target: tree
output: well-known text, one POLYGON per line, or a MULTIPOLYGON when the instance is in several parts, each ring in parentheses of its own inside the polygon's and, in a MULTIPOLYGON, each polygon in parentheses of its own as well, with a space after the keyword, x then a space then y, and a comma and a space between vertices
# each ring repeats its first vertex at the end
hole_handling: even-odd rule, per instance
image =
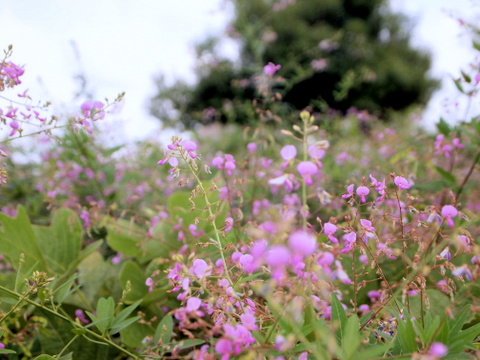
POLYGON ((282 109, 301 109, 311 105, 318 110, 335 109, 344 113, 352 107, 369 112, 387 119, 392 111, 402 111, 413 105, 424 105, 437 85, 436 81, 428 77, 427 72, 430 66, 430 56, 426 53, 412 48, 409 43, 410 38, 406 19, 400 15, 390 13, 385 0, 232 0, 235 10, 235 17, 228 35, 239 43, 239 58, 234 60, 223 58, 218 54, 218 47, 221 37, 209 39, 196 48, 199 61, 196 69, 198 81, 193 87, 179 81, 169 88, 161 79, 157 79, 158 95, 152 99, 151 108, 152 114, 169 124, 180 123, 189 128, 198 123, 219 122, 246 123, 254 118, 256 106, 251 101, 262 97, 262 67, 269 62, 283 66, 269 85, 282 96, 282 109))

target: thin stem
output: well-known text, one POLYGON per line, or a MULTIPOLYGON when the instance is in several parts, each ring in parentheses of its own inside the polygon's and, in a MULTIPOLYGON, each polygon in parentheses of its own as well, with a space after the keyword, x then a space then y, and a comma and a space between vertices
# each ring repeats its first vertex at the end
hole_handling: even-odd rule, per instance
MULTIPOLYGON (((101 342, 114 348, 128 356, 132 357, 134 359, 141 359, 138 356, 125 349, 119 345, 107 338, 106 338, 99 334, 75 322, 67 316, 63 315, 58 312, 51 309, 30 299, 26 298, 25 295, 22 295, 5 287, 0 285, 0 291, 1 291, 10 295, 18 298, 22 298, 22 300, 51 314, 70 323, 74 328, 83 331, 87 334, 95 338, 100 340, 101 342)), ((2 320, 7 317, 8 313, 2 320)))
POLYGON ((204 199, 206 203, 206 207, 209 215, 208 219, 213 227, 214 232, 215 240, 221 256, 224 269, 226 277, 230 284, 233 286, 234 284, 230 276, 225 257, 223 250, 223 246, 219 234, 219 230, 216 225, 215 220, 215 216, 211 208, 212 204, 208 198, 208 196, 203 184, 196 171, 190 162, 188 156, 184 152, 180 152, 183 159, 188 165, 198 184, 203 194, 204 199))
POLYGON ((479 162, 480 158, 480 151, 479 151, 476 156, 470 167, 469 171, 465 177, 462 183, 457 191, 455 195, 455 199, 458 203, 458 199, 461 193, 463 192, 464 188, 473 172, 477 163, 479 162))
POLYGON ((62 357, 61 356, 68 347, 79 337, 79 335, 75 335, 63 348, 60 352, 56 357, 58 358, 62 357))

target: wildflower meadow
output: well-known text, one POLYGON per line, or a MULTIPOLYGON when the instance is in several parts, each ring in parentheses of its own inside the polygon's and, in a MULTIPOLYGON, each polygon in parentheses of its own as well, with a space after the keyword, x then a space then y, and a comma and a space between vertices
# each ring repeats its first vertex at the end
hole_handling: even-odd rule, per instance
MULTIPOLYGON (((269 63, 257 71, 263 91, 252 119, 258 119, 256 126, 205 127, 172 138, 168 144, 148 140, 134 145, 108 146, 94 124, 111 120, 109 112, 125 96, 121 94, 112 101, 84 100, 71 115, 54 115, 49 103, 37 102, 23 89, 22 76, 28 67, 18 65, 11 46, 0 61, 0 158, 0 257, 0 357, 11 359, 269 359, 273 360, 470 359, 480 358, 480 172, 480 119, 470 115, 454 126, 440 119, 434 133, 423 130, 407 116, 387 122, 354 108, 346 114, 308 110, 281 115, 274 114, 275 84, 281 64, 269 63), (17 138, 29 137, 40 145, 33 160, 15 161, 17 138)), ((477 103, 480 75, 462 72, 455 81, 460 95, 477 103)))

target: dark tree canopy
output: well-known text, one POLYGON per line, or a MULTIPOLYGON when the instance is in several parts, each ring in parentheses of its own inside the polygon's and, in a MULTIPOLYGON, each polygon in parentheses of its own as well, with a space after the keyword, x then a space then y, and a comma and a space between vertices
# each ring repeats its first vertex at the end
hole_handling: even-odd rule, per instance
POLYGON ((245 123, 255 118, 253 100, 262 96, 259 87, 263 66, 269 62, 282 66, 274 78, 285 81, 277 81, 273 89, 282 95, 283 107, 289 109, 301 109, 311 105, 320 110, 330 108, 344 112, 353 107, 387 118, 390 111, 401 111, 413 105, 425 105, 437 83, 427 75, 430 65, 429 55, 411 47, 407 21, 400 15, 390 13, 385 0, 298 0, 282 7, 288 1, 254 0, 232 0, 235 10, 235 17, 229 35, 239 43, 239 58, 235 60, 221 58, 216 51, 216 45, 219 39, 210 39, 197 47, 199 62, 197 69, 198 82, 192 87, 180 81, 168 88, 161 79, 157 81, 159 93, 151 102, 151 112, 168 125, 181 124, 188 128, 198 123, 219 122, 245 123))

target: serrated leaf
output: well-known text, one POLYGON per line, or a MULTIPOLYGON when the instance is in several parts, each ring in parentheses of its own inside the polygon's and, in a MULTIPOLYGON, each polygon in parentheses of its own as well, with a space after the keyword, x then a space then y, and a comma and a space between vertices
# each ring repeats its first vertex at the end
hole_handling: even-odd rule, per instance
POLYGON ((155 346, 160 340, 162 344, 168 344, 171 340, 172 335, 173 331, 173 320, 172 315, 168 314, 166 315, 165 315, 157 326, 154 336, 154 342, 155 346))

